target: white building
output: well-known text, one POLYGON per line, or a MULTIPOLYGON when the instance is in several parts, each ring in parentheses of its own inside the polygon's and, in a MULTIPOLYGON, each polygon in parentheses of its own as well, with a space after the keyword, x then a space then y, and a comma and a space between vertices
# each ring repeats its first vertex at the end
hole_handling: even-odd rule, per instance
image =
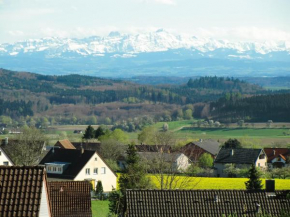
POLYGON ((47 170, 47 175, 49 180, 53 180, 57 181, 66 180, 80 181, 87 180, 91 182, 95 189, 97 181, 101 181, 103 186, 104 192, 110 192, 114 188, 116 188, 117 182, 117 176, 108 165, 97 152, 81 149, 82 150, 70 149, 51 149, 45 157, 41 160, 40 164, 45 166, 47 170))
POLYGON ((233 164, 238 168, 250 168, 252 164, 262 169, 267 169, 267 157, 263 149, 247 149, 243 148, 237 149, 230 149, 222 148, 219 152, 215 160, 214 161, 214 166, 216 174, 219 178, 219 176, 224 177, 228 175, 224 172, 224 171, 226 164, 233 164))
POLYGON ((0 147, 0 165, 9 166, 13 166, 14 164, 14 163, 6 152, 4 148, 2 147, 0 147))

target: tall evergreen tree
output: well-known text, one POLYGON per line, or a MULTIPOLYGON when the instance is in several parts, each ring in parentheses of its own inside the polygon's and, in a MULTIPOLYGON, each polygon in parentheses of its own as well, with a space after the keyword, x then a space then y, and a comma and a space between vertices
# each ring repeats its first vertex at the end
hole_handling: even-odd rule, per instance
POLYGON ((105 129, 101 126, 99 126, 95 131, 95 133, 94 138, 98 139, 100 136, 105 135, 105 129))
POLYGON ((97 183, 96 190, 96 194, 98 198, 102 200, 103 193, 103 189, 102 182, 99 180, 97 183))
POLYGON ((90 139, 94 138, 94 129, 90 124, 86 129, 84 135, 83 134, 83 139, 90 139))
POLYGON ((126 193, 126 189, 144 189, 149 188, 150 184, 150 179, 146 177, 146 169, 142 163, 141 164, 140 159, 136 151, 135 145, 128 145, 126 161, 126 165, 124 171, 121 175, 119 179, 119 191, 114 191, 110 193, 109 198, 110 203, 109 204, 109 208, 111 212, 117 214, 122 215, 122 214, 124 210, 126 198, 125 199, 126 193))
POLYGON ((260 178, 261 178, 261 175, 260 175, 258 170, 257 169, 253 163, 251 167, 252 168, 250 168, 248 176, 249 179, 246 183, 245 181, 246 189, 249 190, 261 190, 263 186, 262 181, 260 178))

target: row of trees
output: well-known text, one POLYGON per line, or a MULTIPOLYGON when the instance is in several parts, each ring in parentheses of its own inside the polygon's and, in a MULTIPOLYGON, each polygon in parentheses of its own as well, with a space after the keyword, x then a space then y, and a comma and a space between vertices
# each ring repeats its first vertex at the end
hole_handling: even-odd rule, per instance
POLYGON ((260 95, 249 97, 240 98, 230 97, 228 100, 226 97, 222 98, 216 102, 211 103, 211 107, 212 115, 217 117, 225 122, 229 119, 232 121, 243 120, 248 120, 252 122, 258 121, 261 122, 267 122, 271 120, 282 122, 290 121, 290 117, 288 114, 290 107, 290 96, 289 92, 284 94, 278 94, 260 95))

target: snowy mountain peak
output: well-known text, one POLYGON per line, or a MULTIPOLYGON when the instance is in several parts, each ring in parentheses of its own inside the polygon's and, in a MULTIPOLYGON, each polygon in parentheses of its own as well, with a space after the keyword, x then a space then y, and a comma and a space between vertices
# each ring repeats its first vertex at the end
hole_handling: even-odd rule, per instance
MULTIPOLYGON (((118 53, 122 56, 131 57, 135 57, 132 54, 157 52, 181 49, 198 52, 202 56, 213 56, 212 52, 216 52, 220 55, 219 51, 223 51, 223 55, 230 57, 241 55, 242 56, 248 56, 255 59, 254 53, 264 55, 273 52, 285 52, 290 54, 290 41, 275 42, 271 41, 263 43, 251 42, 231 42, 227 40, 218 40, 210 38, 202 38, 186 35, 176 35, 168 32, 163 29, 156 30, 158 31, 138 34, 122 34, 116 31, 110 32, 108 36, 104 37, 94 36, 81 39, 59 38, 53 37, 38 39, 32 39, 12 44, 0 44, 0 56, 15 56, 27 53, 36 53, 40 52, 49 57, 55 56, 58 57, 63 56, 67 53, 78 55, 86 56, 90 55, 95 56, 118 53)), ((214 56, 219 58, 221 56, 214 56)))
POLYGON ((121 33, 117 31, 113 31, 109 33, 108 36, 109 37, 120 37, 121 35, 121 33))

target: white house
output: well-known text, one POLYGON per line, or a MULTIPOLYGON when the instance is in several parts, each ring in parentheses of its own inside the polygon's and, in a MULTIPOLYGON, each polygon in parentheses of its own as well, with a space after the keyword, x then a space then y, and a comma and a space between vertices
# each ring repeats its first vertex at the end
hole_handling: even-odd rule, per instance
MULTIPOLYGON (((166 167, 171 168, 169 169, 174 169, 175 171, 182 172, 187 170, 191 163, 189 158, 185 155, 182 153, 173 153, 155 152, 137 152, 143 161, 145 161, 145 163, 152 164, 152 166, 157 165, 164 164, 165 169, 166 171, 166 167)), ((155 169, 153 168, 152 168, 153 170, 155 169)))
POLYGON ((217 156, 214 161, 214 165, 215 171, 217 176, 227 176, 227 175, 224 171, 226 163, 227 164, 233 164, 238 168, 249 168, 253 164, 257 167, 261 168, 262 169, 267 169, 267 157, 263 149, 247 149, 243 148, 237 149, 230 149, 222 148, 219 152, 217 156))
POLYGON ((47 175, 49 180, 53 180, 57 181, 66 180, 81 181, 85 180, 90 181, 93 185, 95 189, 97 181, 101 181, 103 186, 104 192, 110 192, 114 188, 116 188, 117 182, 117 176, 109 166, 102 158, 97 152, 83 149, 79 150, 73 149, 54 149, 53 147, 41 161, 40 164, 45 166, 47 170, 47 175))
POLYGON ((6 152, 4 148, 2 147, 0 147, 0 165, 9 166, 13 166, 14 164, 14 163, 7 153, 6 152))

